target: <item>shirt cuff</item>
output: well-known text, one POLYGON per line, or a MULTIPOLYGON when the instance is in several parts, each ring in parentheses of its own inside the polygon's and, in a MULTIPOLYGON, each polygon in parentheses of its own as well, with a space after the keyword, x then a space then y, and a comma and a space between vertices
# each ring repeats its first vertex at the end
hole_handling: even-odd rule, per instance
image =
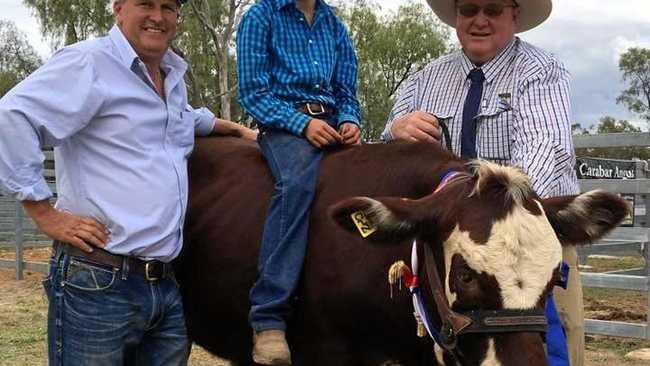
POLYGON ((337 118, 337 126, 339 126, 345 122, 351 122, 355 124, 360 127, 360 123, 357 116, 356 116, 352 114, 339 114, 337 118))
POLYGON ((214 128, 215 124, 215 115, 211 111, 206 108, 201 108, 194 111, 197 113, 198 117, 197 123, 195 125, 195 135, 200 136, 206 136, 211 134, 214 128))
POLYGON ((385 142, 389 142, 394 140, 394 138, 391 131, 392 126, 392 122, 387 124, 383 132, 381 133, 380 138, 381 140, 385 142))
POLYGON ((302 136, 304 131, 312 117, 300 112, 297 112, 292 119, 286 126, 286 129, 292 133, 298 136, 302 136))
POLYGON ((8 190, 9 190, 8 194, 18 201, 41 201, 49 198, 53 196, 52 192, 44 178, 42 178, 33 184, 33 185, 25 187, 16 187, 12 185, 9 185, 8 190))

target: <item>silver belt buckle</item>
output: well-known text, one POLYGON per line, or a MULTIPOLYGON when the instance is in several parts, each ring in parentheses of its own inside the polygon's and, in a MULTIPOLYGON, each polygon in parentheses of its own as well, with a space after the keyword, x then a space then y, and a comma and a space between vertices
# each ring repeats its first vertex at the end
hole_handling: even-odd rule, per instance
POLYGON ((313 103, 313 104, 317 104, 320 108, 320 111, 316 112, 312 110, 311 105, 312 103, 306 103, 307 109, 310 115, 317 116, 322 115, 326 113, 325 110, 324 106, 320 103, 313 103))
POLYGON ((156 281, 160 279, 160 278, 150 274, 150 268, 152 268, 152 262, 148 262, 146 263, 145 264, 145 276, 147 281, 156 281))

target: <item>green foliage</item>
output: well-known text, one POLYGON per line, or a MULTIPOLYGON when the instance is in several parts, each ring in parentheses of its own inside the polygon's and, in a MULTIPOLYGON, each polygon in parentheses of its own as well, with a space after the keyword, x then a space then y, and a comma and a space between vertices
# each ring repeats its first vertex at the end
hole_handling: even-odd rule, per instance
POLYGON ((104 0, 23 0, 23 3, 30 8, 39 21, 44 36, 48 37, 51 41, 55 49, 62 44, 67 45, 86 39, 93 35, 102 34, 106 33, 113 23, 112 11, 108 7, 111 2, 104 0))
POLYGON ((449 34, 434 17, 430 9, 419 3, 410 3, 399 8, 397 12, 383 15, 376 11, 377 7, 365 0, 357 0, 350 6, 341 8, 340 15, 347 24, 354 42, 359 62, 359 84, 358 97, 362 106, 364 127, 363 136, 367 139, 377 139, 384 127, 393 104, 395 95, 399 87, 410 74, 419 70, 429 62, 446 53, 449 34))
POLYGON ((0 98, 13 87, 41 65, 42 61, 28 41, 26 35, 19 31, 13 22, 0 20, 0 98))
POLYGON ((627 52, 623 53, 619 62, 619 68, 623 73, 623 80, 629 84, 629 87, 623 91, 617 99, 617 103, 624 104, 633 112, 638 114, 647 121, 650 122, 650 49, 640 48, 630 48, 627 52))
POLYGON ((176 45, 182 50, 191 67, 187 79, 190 103, 194 105, 203 105, 208 107, 223 118, 240 120, 243 116, 243 112, 237 101, 235 90, 237 85, 233 35, 242 13, 253 0, 244 0, 236 2, 221 0, 196 0, 183 7, 183 14, 176 45))
MULTIPOLYGON (((378 137, 384 126, 398 88, 409 75, 446 52, 449 34, 434 17, 429 8, 417 3, 410 3, 389 14, 379 13, 377 6, 365 0, 356 0, 351 5, 340 8, 340 15, 349 27, 358 53, 359 65, 359 98, 363 108, 364 134, 365 139, 374 139, 378 137)), ((253 0, 228 1, 224 0, 193 0, 183 7, 175 47, 183 53, 190 66, 186 78, 190 103, 196 106, 207 106, 222 117, 238 120, 244 116, 235 96, 236 81, 233 36, 242 13, 253 0)), ((57 45, 72 43, 89 37, 106 33, 114 22, 106 0, 24 0, 25 4, 32 9, 42 26, 43 33, 57 45)), ((5 82, 6 77, 0 74, 0 86, 5 82)))
POLYGON ((624 133, 641 132, 640 128, 636 127, 626 120, 617 120, 610 116, 606 116, 601 118, 599 123, 597 127, 597 134, 606 133, 624 133))
MULTIPOLYGON (((597 157, 613 159, 622 159, 629 160, 634 158, 638 158, 644 160, 650 159, 650 150, 645 147, 618 147, 616 148, 588 148, 576 149, 576 156, 582 156, 597 157)), ((640 128, 633 125, 628 120, 617 120, 610 116, 604 116, 599 120, 599 124, 595 128, 595 133, 599 134, 612 133, 637 133, 642 132, 640 128)), ((580 129, 582 134, 590 134, 587 130, 580 129)), ((576 128, 573 133, 576 134, 576 128)), ((572 129, 575 127, 572 124, 572 129)))

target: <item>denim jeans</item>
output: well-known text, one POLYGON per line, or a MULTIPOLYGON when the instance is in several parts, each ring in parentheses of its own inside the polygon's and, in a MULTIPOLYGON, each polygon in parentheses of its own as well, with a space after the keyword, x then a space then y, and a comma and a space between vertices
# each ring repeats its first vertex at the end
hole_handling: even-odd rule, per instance
POLYGON ((258 137, 259 143, 275 181, 274 191, 267 215, 259 257, 258 267, 259 277, 250 293, 251 307, 249 318, 252 327, 256 332, 272 329, 285 330, 287 317, 290 311, 289 300, 297 284, 300 275, 307 246, 310 210, 315 192, 320 161, 323 155, 322 150, 315 147, 305 138, 278 129, 264 129, 258 137))
POLYGON ((44 285, 49 302, 48 313, 48 356, 50 365, 186 365, 190 350, 179 289, 175 279, 169 278, 153 282, 147 281, 142 274, 91 262, 86 259, 64 254, 60 245, 57 251, 50 260, 50 271, 44 285))

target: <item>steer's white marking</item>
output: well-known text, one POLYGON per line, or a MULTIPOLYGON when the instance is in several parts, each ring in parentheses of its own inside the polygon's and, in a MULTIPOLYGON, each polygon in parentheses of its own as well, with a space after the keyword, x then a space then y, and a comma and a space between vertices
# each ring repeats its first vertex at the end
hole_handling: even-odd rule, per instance
MULTIPOLYGON (((444 245, 446 268, 446 291, 451 305, 458 295, 452 294, 449 288, 450 261, 454 254, 461 254, 470 268, 479 273, 486 273, 495 277, 500 287, 504 309, 527 309, 535 306, 552 277, 553 271, 561 260, 562 250, 555 233, 545 215, 536 216, 517 204, 504 219, 494 223, 487 243, 481 244, 474 242, 467 231, 461 231, 457 225, 444 245)), ((536 202, 542 211, 541 205, 536 202)))
POLYGON ((502 365, 500 361, 498 359, 496 353, 496 349, 494 343, 494 339, 490 338, 488 342, 488 347, 485 358, 484 359, 481 363, 481 366, 500 366, 502 365))
POLYGON ((444 365, 445 365, 443 355, 444 355, 444 351, 436 342, 434 345, 434 354, 436 359, 439 364, 444 365))
POLYGON ((507 188, 507 198, 511 198, 517 205, 522 205, 524 201, 531 193, 531 184, 528 176, 523 173, 520 169, 510 166, 503 166, 488 161, 480 160, 476 160, 469 164, 474 170, 477 177, 477 182, 470 196, 476 194, 480 195, 486 184, 494 179, 504 179, 503 183, 507 188))

